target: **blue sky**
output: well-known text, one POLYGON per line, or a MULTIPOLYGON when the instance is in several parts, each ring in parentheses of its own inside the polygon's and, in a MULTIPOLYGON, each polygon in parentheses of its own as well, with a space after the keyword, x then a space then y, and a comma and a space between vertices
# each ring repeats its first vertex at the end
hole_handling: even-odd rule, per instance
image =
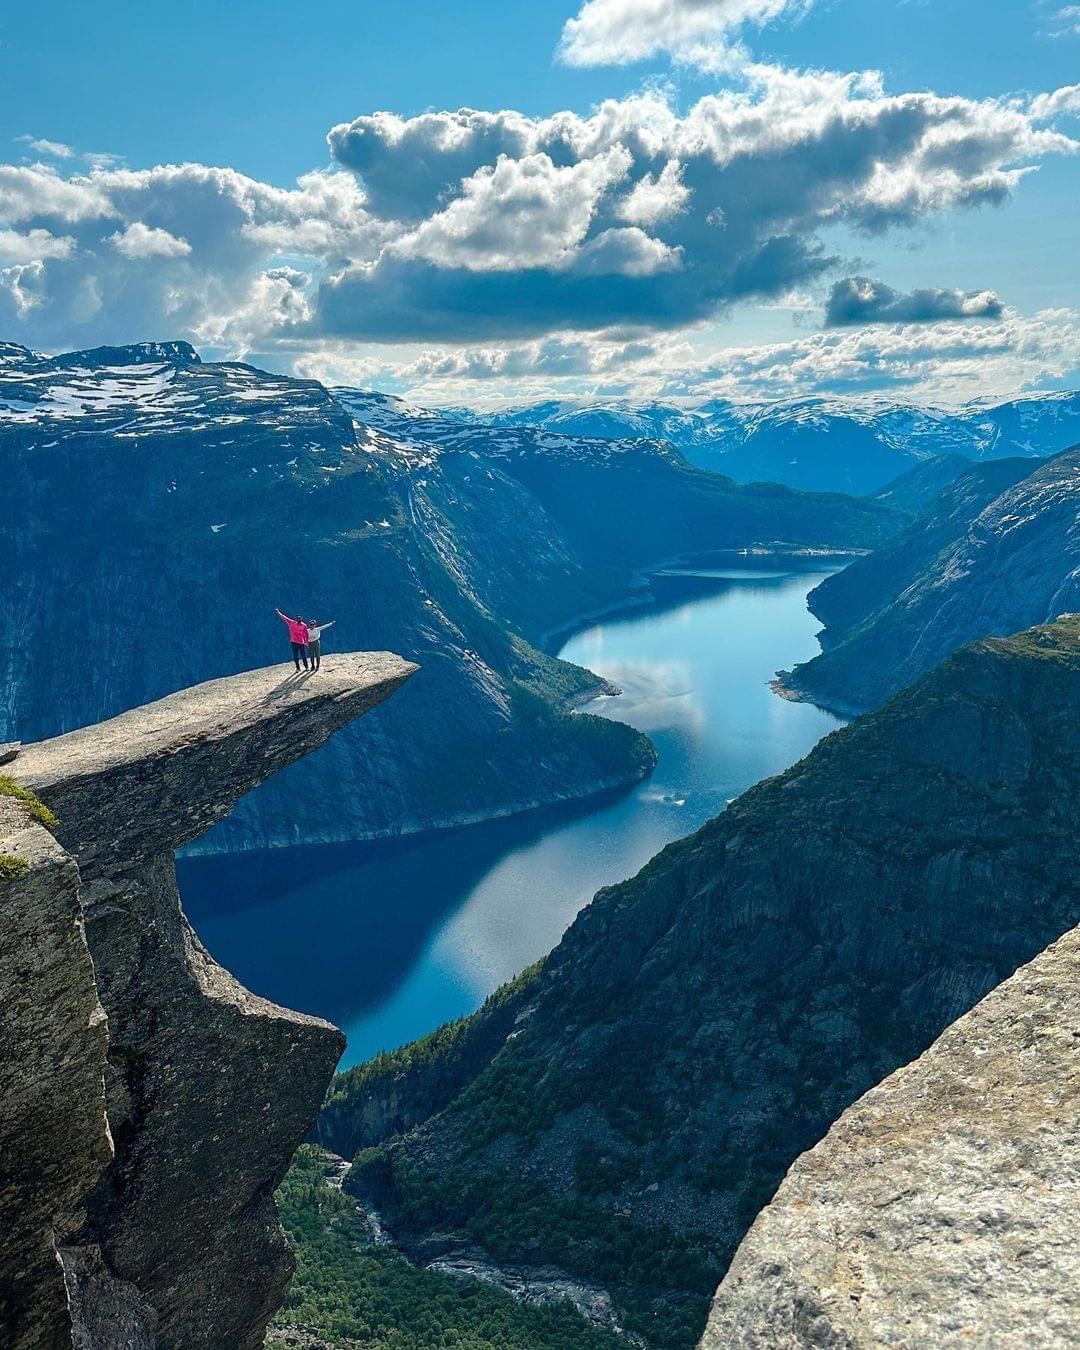
POLYGON ((186 335, 212 354, 249 356, 271 366, 453 400, 645 391, 671 397, 759 397, 809 391, 957 398, 1076 383, 1078 328, 1076 96, 1033 104, 1080 79, 1080 8, 1039 0, 992 6, 968 0, 546 0, 525 6, 490 3, 248 3, 147 6, 120 1, 106 8, 63 2, 0 17, 0 180, 0 336, 46 348, 186 335), (857 278, 844 326, 826 325, 830 288, 857 278), (478 129, 446 118, 462 107, 513 115, 478 129), (880 71, 880 82, 837 84, 842 74, 880 71), (422 172, 434 174, 429 191, 406 200, 422 172), (602 129, 595 110, 608 99, 617 110, 602 129), (331 155, 327 131, 350 124, 331 155), (909 299, 883 308, 882 287, 909 299), (165 165, 205 166, 197 172, 163 173, 165 165), (385 110, 398 122, 357 121, 385 110), (835 73, 827 89, 810 72, 835 73))

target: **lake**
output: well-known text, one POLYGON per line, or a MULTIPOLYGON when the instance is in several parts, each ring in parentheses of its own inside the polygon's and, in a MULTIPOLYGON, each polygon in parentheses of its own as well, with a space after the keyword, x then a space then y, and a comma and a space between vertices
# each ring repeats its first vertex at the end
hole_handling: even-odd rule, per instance
POLYGON ((600 621, 567 640, 559 654, 612 680, 624 693, 595 700, 583 709, 630 723, 650 735, 661 755, 652 779, 620 794, 463 829, 393 842, 327 845, 216 858, 181 859, 177 871, 186 911, 209 950, 250 989, 286 1006, 323 1016, 345 1029, 349 1041, 342 1068, 415 1038, 447 1020, 473 1011, 493 989, 549 950, 598 888, 630 876, 664 845, 696 829, 747 787, 798 760, 839 721, 818 708, 781 699, 767 685, 776 670, 815 655, 817 623, 806 609, 806 594, 826 573, 800 561, 797 571, 764 565, 688 569, 661 574, 654 582, 661 603, 648 610, 600 621))

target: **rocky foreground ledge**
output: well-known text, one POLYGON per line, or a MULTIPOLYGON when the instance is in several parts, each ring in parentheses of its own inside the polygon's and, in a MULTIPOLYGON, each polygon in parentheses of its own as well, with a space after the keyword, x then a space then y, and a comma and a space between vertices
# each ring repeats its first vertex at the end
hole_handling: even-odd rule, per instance
POLYGON ((1008 979, 954 1024, 918 1060, 890 1075, 843 1114, 822 1141, 794 1163, 776 1196, 753 1223, 716 1295, 702 1350, 903 1347, 1063 1347, 1075 1345, 1080 1327, 1080 1131, 1080 930, 1073 930, 1008 979))
POLYGON ((391 695, 417 668, 389 652, 327 656, 319 673, 296 675, 289 664, 202 684, 95 726, 23 748, 4 769, 0 795, 0 1151, 5 1163, 0 1189, 0 1325, 10 1350, 29 1350, 71 1343, 93 1350, 117 1347, 195 1350, 258 1346, 293 1267, 274 1209, 273 1191, 314 1118, 343 1045, 341 1033, 323 1021, 284 1010, 251 994, 209 957, 181 911, 172 853, 228 814, 241 796, 391 695))

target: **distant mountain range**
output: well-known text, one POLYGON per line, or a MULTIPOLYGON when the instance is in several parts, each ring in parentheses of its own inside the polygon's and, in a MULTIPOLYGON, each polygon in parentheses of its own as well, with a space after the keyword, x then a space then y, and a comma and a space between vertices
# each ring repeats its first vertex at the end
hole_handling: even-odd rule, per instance
POLYGON ((871 554, 825 580, 810 594, 810 608, 825 624, 822 654, 781 677, 779 686, 788 693, 848 712, 874 706, 967 641, 990 634, 1003 634, 1080 609, 1080 446, 1034 465, 1026 459, 1003 459, 970 468, 948 486, 904 531, 871 554))
POLYGON ((183 686, 289 655, 274 606, 337 623, 332 645, 397 651, 423 667, 404 696, 246 800, 206 846, 237 848, 385 835, 476 820, 630 783, 650 771, 655 755, 646 738, 613 721, 569 715, 570 706, 601 687, 595 676, 544 653, 545 635, 584 613, 648 594, 644 574, 676 555, 720 548, 867 548, 884 541, 900 522, 886 505, 770 487, 745 488, 692 466, 665 442, 584 440, 539 429, 464 425, 377 395, 330 393, 317 382, 272 375, 239 363, 203 363, 186 343, 150 343, 44 357, 10 343, 0 348, 0 484, 10 508, 0 519, 0 543, 6 563, 0 621, 0 739, 36 739, 95 721, 183 686))
POLYGON ((663 403, 645 403, 552 401, 496 413, 454 412, 460 419, 507 427, 537 426, 565 435, 620 439, 639 437, 665 440, 698 466, 729 475, 738 482, 771 481, 810 491, 840 491, 858 495, 875 493, 912 466, 938 456, 957 456, 976 461, 1015 455, 1038 457, 1057 452, 1080 440, 1080 393, 1069 392, 1032 395, 996 402, 974 402, 954 408, 920 406, 876 398, 811 398, 762 404, 715 401, 690 409, 663 403))

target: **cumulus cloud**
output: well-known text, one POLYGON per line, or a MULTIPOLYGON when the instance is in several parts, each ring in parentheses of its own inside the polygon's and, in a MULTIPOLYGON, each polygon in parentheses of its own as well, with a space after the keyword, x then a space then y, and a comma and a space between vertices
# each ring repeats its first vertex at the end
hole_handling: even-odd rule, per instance
POLYGON ((318 266, 369 252, 382 233, 366 211, 364 195, 351 172, 307 174, 294 189, 280 189, 230 170, 189 164, 134 171, 112 166, 66 177, 39 163, 31 166, 0 166, 0 226, 9 249, 24 261, 0 274, 0 328, 39 348, 50 349, 130 341, 133 336, 184 337, 241 353, 252 339, 281 332, 307 319, 311 272, 280 266, 280 254, 316 255, 318 266))
POLYGON ((727 349, 706 361, 689 363, 651 381, 657 396, 680 398, 778 398, 809 394, 848 394, 890 389, 924 401, 962 401, 977 395, 1014 393, 1017 389, 1073 386, 1080 377, 1080 314, 1073 309, 1045 310, 1028 317, 1006 310, 1000 324, 975 326, 953 321, 916 326, 844 329, 811 334, 790 342, 727 349))
POLYGON ((841 278, 834 283, 826 303, 825 318, 827 326, 834 327, 886 323, 926 323, 949 319, 1000 319, 1003 313, 1003 305, 993 290, 965 292, 952 288, 927 288, 901 293, 882 281, 859 276, 841 278))
POLYGON ((638 180, 618 205, 617 214, 632 225, 653 226, 681 213, 688 205, 691 195, 682 178, 682 166, 678 160, 670 160, 657 175, 648 172, 638 180))
POLYGON ((0 228, 0 263, 22 263, 53 258, 64 258, 69 256, 75 247, 75 241, 69 236, 57 236, 44 229, 34 228, 25 233, 0 228))
POLYGON ((359 175, 372 213, 410 224, 374 256, 332 271, 321 281, 312 328, 356 340, 524 338, 556 330, 598 331, 614 325, 672 329, 700 322, 745 298, 768 299, 811 283, 835 262, 824 247, 825 230, 837 224, 874 234, 952 209, 1002 202, 1043 157, 1076 145, 1045 121, 1068 101, 1064 90, 1032 104, 916 94, 889 95, 876 75, 844 75, 750 66, 745 85, 702 98, 682 115, 658 92, 605 101, 588 117, 565 112, 537 119, 515 112, 431 112, 409 119, 379 114, 333 128, 328 139, 336 159, 359 175), (525 212, 517 208, 518 193, 545 191, 525 212), (556 193, 562 180, 589 186, 586 193, 556 193), (542 221, 530 250, 533 214, 542 221))
POLYGON ((24 144, 32 151, 37 154, 60 159, 68 159, 74 156, 74 150, 69 146, 63 143, 43 138, 38 138, 28 135, 22 135, 15 139, 24 144))
POLYGON ((536 153, 516 160, 502 154, 495 165, 482 167, 461 183, 461 196, 391 246, 396 257, 421 259, 444 268, 459 267, 469 271, 497 271, 560 266, 586 235, 602 195, 625 176, 632 161, 628 150, 614 145, 601 154, 560 168, 546 153, 536 153))
POLYGON ((123 229, 107 237, 107 241, 120 253, 129 259, 170 258, 188 256, 192 250, 187 240, 172 234, 167 230, 148 226, 141 221, 133 221, 123 229))
POLYGON ((623 343, 565 335, 520 345, 416 350, 392 361, 375 347, 355 356, 328 350, 307 355, 298 362, 298 372, 332 383, 379 387, 429 404, 497 405, 509 397, 527 401, 553 397, 660 399, 691 405, 718 399, 773 401, 786 398, 892 392, 895 396, 931 403, 965 401, 977 396, 1014 394, 1018 389, 1074 387, 1080 375, 1080 312, 1064 309, 1023 316, 1006 309, 1000 324, 973 327, 957 321, 902 327, 837 329, 803 335, 792 341, 722 348, 703 360, 698 349, 683 341, 623 343))
MULTIPOLYGON (((1033 121, 1044 122, 1061 115, 1080 112, 1080 83, 1062 87, 1055 91, 1038 95, 1031 99, 1028 106, 1029 113, 1033 121)), ((1080 16, 1080 6, 1076 11, 1080 16)))
POLYGON ((1050 119, 1071 109, 1076 91, 1060 90, 1023 101, 887 93, 878 77, 748 67, 740 81, 681 110, 656 91, 604 102, 589 113, 431 112, 409 119, 381 112, 332 128, 328 139, 337 164, 283 189, 228 169, 189 164, 134 170, 103 162, 75 174, 41 163, 0 166, 0 328, 31 345, 51 350, 149 336, 187 337, 231 352, 312 349, 324 342, 449 343, 509 350, 560 335, 633 338, 706 324, 740 301, 770 302, 815 289, 837 262, 827 245, 840 235, 910 226, 941 212, 1002 201, 1049 155, 1078 148, 1050 119))
POLYGON ((724 69, 730 59, 729 42, 732 34, 749 24, 763 25, 786 11, 795 12, 806 8, 811 0, 586 0, 576 17, 566 21, 556 55, 569 66, 629 65, 665 52, 679 62, 714 71, 724 69))

